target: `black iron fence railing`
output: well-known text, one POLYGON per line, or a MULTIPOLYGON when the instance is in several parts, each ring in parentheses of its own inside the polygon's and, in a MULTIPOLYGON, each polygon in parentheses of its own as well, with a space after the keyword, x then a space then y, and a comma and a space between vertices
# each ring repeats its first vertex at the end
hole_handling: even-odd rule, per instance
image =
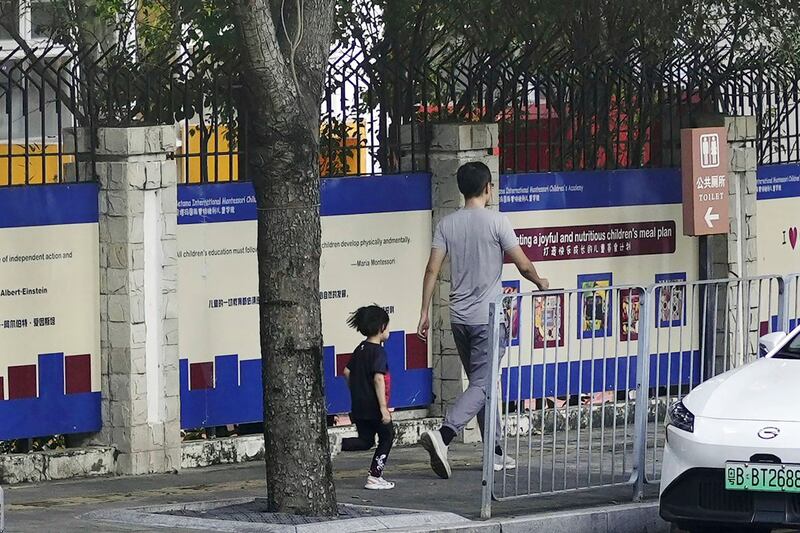
MULTIPOLYGON (((425 131, 437 122, 478 121, 498 123, 500 167, 504 173, 667 167, 679 166, 679 129, 707 124, 724 115, 755 115, 758 120, 756 149, 760 164, 800 162, 800 77, 770 57, 757 54, 732 62, 723 51, 679 48, 656 60, 635 49, 612 60, 577 62, 557 50, 538 56, 521 45, 480 52, 463 43, 447 44, 419 55, 377 49, 368 50, 356 41, 340 41, 332 48, 321 107, 320 142, 320 172, 322 176, 359 175, 418 171, 427 169, 425 131)), ((224 57, 204 47, 185 43, 170 57, 99 54, 95 50, 73 55, 64 49, 0 50, 0 186, 92 180, 91 165, 73 165, 78 158, 91 159, 93 154, 77 154, 65 135, 67 128, 174 124, 179 139, 176 157, 182 184, 247 180, 248 113, 241 110, 245 103, 243 82, 235 53, 224 57)))
POLYGON ((65 134, 66 130, 90 124, 84 117, 82 99, 85 95, 75 77, 79 75, 79 60, 64 50, 55 53, 50 49, 37 50, 28 56, 21 48, 6 50, 0 49, 0 186, 46 184, 68 181, 87 181, 94 177, 85 171, 86 166, 75 164, 79 157, 91 159, 92 154, 76 154, 74 143, 70 143, 65 134))

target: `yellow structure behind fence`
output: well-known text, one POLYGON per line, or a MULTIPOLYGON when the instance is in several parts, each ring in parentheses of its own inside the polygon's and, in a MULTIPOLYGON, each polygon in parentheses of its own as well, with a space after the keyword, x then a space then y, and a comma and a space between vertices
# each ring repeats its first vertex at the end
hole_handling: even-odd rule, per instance
MULTIPOLYGON (((184 133, 183 145, 178 151, 178 167, 179 183, 203 183, 201 161, 207 161, 207 182, 220 182, 237 181, 239 177, 239 158, 237 150, 230 151, 230 140, 227 126, 219 125, 216 133, 212 128, 207 134, 206 155, 201 155, 201 137, 199 125, 191 125, 184 133)), ((358 139, 365 139, 365 130, 362 124, 357 133, 354 125, 347 128, 348 137, 342 142, 340 138, 334 138, 332 151, 328 140, 323 140, 321 148, 323 152, 320 157, 320 175, 344 175, 349 176, 367 174, 367 149, 358 139)))
POLYGON ((205 155, 201 152, 202 140, 200 125, 191 125, 187 128, 182 129, 182 145, 177 152, 177 159, 179 183, 202 183, 202 161, 206 160, 207 182, 220 182, 237 181, 239 177, 239 159, 235 149, 232 154, 228 128, 224 125, 218 126, 217 131, 211 130, 208 134, 205 151, 205 155))
MULTIPOLYGON (((221 125, 207 134, 205 151, 201 151, 202 138, 199 125, 191 125, 182 131, 182 146, 176 151, 176 159, 179 183, 226 182, 239 180, 239 158, 236 148, 232 152, 227 126, 221 125), (206 180, 203 179, 203 161, 206 162, 206 180)), ((74 155, 58 155, 59 146, 55 144, 0 142, 0 186, 51 183, 59 183, 67 165, 74 162, 74 155)), ((336 138, 332 153, 328 154, 331 141, 326 141, 322 147, 324 154, 320 156, 321 175, 354 175, 365 174, 367 170, 367 149, 359 143, 354 133, 348 132, 351 136, 343 140, 336 138)), ((364 138, 362 126, 359 137, 364 138)))
POLYGON ((59 159, 57 144, 44 144, 35 143, 27 144, 13 143, 0 143, 0 186, 31 184, 54 183, 59 182, 59 162, 62 173, 67 164, 74 161, 74 157, 62 155, 59 159))

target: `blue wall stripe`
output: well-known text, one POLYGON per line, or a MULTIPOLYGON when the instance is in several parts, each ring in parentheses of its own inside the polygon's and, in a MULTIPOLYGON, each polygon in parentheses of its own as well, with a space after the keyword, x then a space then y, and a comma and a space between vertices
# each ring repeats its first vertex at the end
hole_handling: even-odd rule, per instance
MULTIPOLYGON (((635 389, 636 385, 637 356, 613 358, 542 364, 502 369, 501 384, 503 391, 503 398, 508 401, 582 394, 592 394, 598 392, 635 389)), ((700 362, 699 351, 691 352, 650 355, 650 387, 700 382, 700 362)))
POLYGON ((431 183, 429 174, 416 173, 418 174, 407 174, 344 178, 326 178, 321 180, 321 214, 325 216, 376 213, 427 210, 431 210, 431 183))
POLYGON ((780 165, 770 165, 758 167, 757 178, 757 200, 765 200, 800 197, 800 165, 796 164, 782 164, 780 165))
POLYGON ((681 175, 679 169, 640 169, 634 170, 599 171, 582 171, 547 173, 510 174, 500 176, 500 210, 506 212, 612 207, 645 205, 678 204, 682 201, 681 175))
MULTIPOLYGON (((326 216, 431 210, 430 174, 402 174, 344 178, 326 178, 321 180, 321 215, 326 216)), ((182 185, 178 187, 178 224, 192 224, 256 220, 257 214, 253 185, 249 181, 197 185, 182 185)))
POLYGON ((38 356, 37 376, 39 387, 39 397, 0 401, 0 440, 7 440, 45 436, 57 434, 87 433, 99 431, 101 427, 101 392, 96 392, 73 394, 65 394, 64 357, 63 352, 38 356))
POLYGON ((94 223, 98 223, 98 186, 93 183, 66 185, 44 185, 13 187, 0 187, 0 228, 9 228, 94 223))
POLYGON ((231 222, 257 219, 257 213, 254 192, 252 183, 246 182, 232 182, 226 183, 187 185, 179 185, 177 193, 178 205, 178 224, 194 224, 214 222, 231 222))
MULTIPOLYGON (((261 359, 251 359, 240 361, 237 355, 215 356, 215 387, 211 389, 189 390, 189 363, 187 359, 180 359, 181 428, 186 429, 244 423, 259 422, 263 420, 261 359), (242 381, 237 385, 237 378, 242 381)), ((385 346, 388 355, 391 378, 391 407, 410 407, 429 406, 433 399, 431 369, 421 369, 405 370, 405 331, 392 332, 385 346)), ((344 378, 335 376, 335 359, 336 351, 334 347, 325 347, 323 355, 324 361, 324 380, 327 412, 331 414, 346 413, 350 411, 350 394, 344 378)), ((348 349, 339 353, 348 353, 348 349)))

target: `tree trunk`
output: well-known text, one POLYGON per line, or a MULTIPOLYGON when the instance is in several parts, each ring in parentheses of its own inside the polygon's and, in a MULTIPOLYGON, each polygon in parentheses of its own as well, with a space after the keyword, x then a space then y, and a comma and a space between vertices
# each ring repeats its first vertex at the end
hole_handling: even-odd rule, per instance
POLYGON ((337 507, 329 449, 323 383, 321 319, 319 293, 319 270, 321 251, 319 165, 320 106, 333 22, 333 0, 298 0, 297 4, 272 0, 239 0, 236 11, 237 27, 242 39, 249 121, 248 136, 248 170, 255 186, 258 213, 258 261, 261 341, 264 394, 264 427, 268 504, 271 511, 320 516, 336 515, 337 507))
POLYGON ((276 511, 315 515, 334 514, 336 506, 328 439, 323 385, 321 323, 319 299, 320 229, 319 207, 318 143, 303 124, 286 124, 279 137, 255 135, 251 139, 250 165, 254 176, 258 209, 258 241, 261 339, 264 392, 264 426, 269 507, 276 511))

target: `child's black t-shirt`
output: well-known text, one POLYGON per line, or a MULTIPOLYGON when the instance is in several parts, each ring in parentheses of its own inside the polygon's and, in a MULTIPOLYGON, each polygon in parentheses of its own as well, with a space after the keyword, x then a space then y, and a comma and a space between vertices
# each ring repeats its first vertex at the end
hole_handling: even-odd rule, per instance
POLYGON ((388 363, 386 351, 381 345, 363 341, 355 350, 347 366, 350 372, 349 385, 351 396, 351 415, 352 419, 371 420, 382 419, 373 381, 375 373, 388 374, 388 363))

